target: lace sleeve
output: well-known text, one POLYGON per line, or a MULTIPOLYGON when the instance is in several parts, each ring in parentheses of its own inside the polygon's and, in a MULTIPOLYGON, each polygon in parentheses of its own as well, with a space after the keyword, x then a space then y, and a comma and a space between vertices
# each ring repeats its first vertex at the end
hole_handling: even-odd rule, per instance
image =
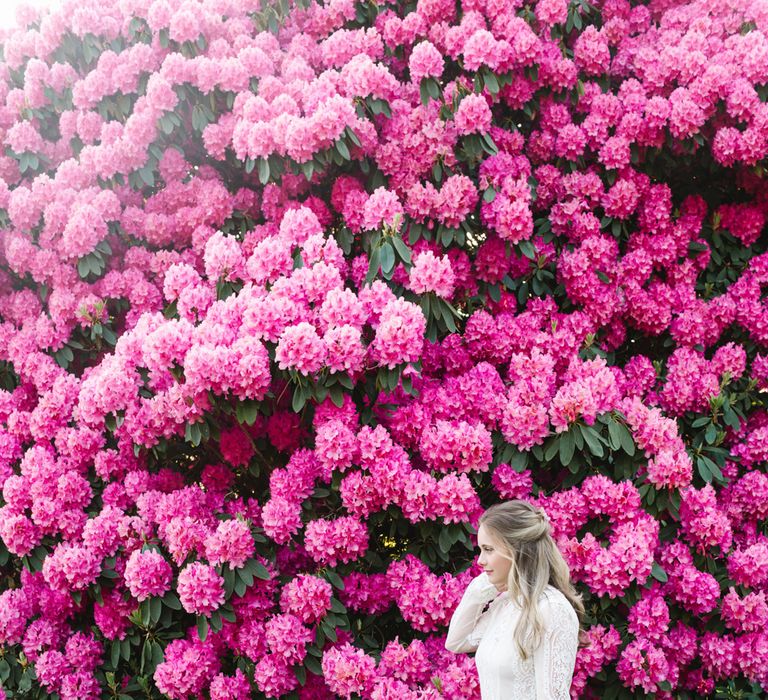
POLYGON ((467 588, 451 619, 445 645, 447 649, 456 653, 464 653, 471 652, 476 650, 482 636, 482 623, 484 607, 497 596, 498 592, 488 579, 487 575, 483 573, 474 579, 467 588))
POLYGON ((545 629, 541 644, 534 654, 534 663, 536 682, 536 700, 569 700, 571 682, 574 669, 578 644, 578 619, 576 613, 568 601, 561 595, 551 594, 541 603, 545 629))

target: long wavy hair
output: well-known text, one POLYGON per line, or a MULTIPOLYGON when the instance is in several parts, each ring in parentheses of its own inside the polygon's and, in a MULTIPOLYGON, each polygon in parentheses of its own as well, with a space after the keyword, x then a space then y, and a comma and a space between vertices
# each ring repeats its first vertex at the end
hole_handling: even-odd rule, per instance
POLYGON ((537 606, 539 598, 548 584, 558 589, 573 606, 579 620, 579 637, 581 646, 586 645, 586 636, 583 630, 584 607, 581 595, 575 589, 570 579, 570 571, 552 536, 549 523, 543 511, 522 500, 512 500, 489 507, 480 518, 480 522, 494 539, 503 546, 499 553, 512 561, 507 583, 509 596, 520 605, 522 611, 514 632, 514 639, 523 660, 529 658, 541 643, 543 634, 543 622, 537 606))

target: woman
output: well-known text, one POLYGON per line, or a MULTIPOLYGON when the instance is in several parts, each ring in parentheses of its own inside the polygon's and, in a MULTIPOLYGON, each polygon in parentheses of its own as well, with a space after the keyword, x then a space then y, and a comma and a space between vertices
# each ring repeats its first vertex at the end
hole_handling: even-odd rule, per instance
POLYGON ((580 620, 584 613, 582 601, 570 581, 568 567, 551 536, 549 523, 542 511, 523 501, 515 500, 490 507, 481 517, 477 537, 480 552, 478 562, 483 572, 470 583, 450 622, 446 647, 456 653, 476 652, 476 661, 483 700, 568 700, 580 634, 580 620))

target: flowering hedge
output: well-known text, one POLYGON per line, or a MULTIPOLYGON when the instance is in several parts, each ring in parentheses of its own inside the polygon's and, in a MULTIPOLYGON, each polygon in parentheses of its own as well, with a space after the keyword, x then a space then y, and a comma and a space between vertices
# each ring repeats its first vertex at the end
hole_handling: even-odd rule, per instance
POLYGON ((768 683, 768 410, 768 329, 765 159, 768 147, 768 11, 759 0, 652 2, 565 0, 419 0, 415 3, 294 0, 65 0, 53 14, 19 13, 19 27, 3 37, 0 70, 0 284, 0 567, 0 680, 10 698, 107 698, 479 698, 473 660, 443 650, 445 627, 473 571, 473 527, 483 507, 505 498, 528 498, 544 508, 585 600, 590 645, 578 654, 573 697, 757 697, 768 683))

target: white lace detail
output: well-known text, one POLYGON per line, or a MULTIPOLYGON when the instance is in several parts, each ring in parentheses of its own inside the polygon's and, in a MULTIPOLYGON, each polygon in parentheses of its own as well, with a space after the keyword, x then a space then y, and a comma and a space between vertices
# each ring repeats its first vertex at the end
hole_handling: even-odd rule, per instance
POLYGON ((541 675, 546 684, 546 692, 542 694, 537 690, 537 698, 542 697, 558 700, 569 700, 571 681, 575 663, 578 641, 578 622, 576 623, 575 635, 572 617, 576 612, 561 593, 559 596, 549 596, 548 603, 550 608, 549 619, 550 624, 546 629, 540 650, 536 657, 537 676, 541 675))
POLYGON ((551 587, 547 588, 539 603, 544 623, 544 632, 541 644, 532 657, 524 661, 518 652, 512 635, 521 610, 504 594, 495 598, 484 611, 489 597, 494 595, 476 578, 468 588, 451 621, 446 647, 455 652, 470 652, 476 650, 476 661, 483 700, 568 700, 578 644, 578 619, 574 610, 563 594, 551 587))

